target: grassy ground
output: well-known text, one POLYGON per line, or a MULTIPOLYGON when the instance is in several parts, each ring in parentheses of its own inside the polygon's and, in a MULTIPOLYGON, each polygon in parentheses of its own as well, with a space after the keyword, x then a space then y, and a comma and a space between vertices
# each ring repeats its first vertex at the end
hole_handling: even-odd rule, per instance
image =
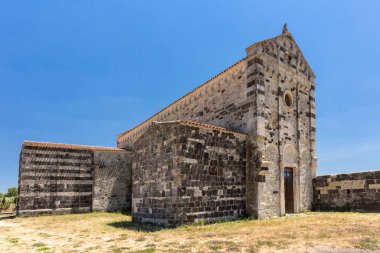
POLYGON ((132 223, 129 215, 117 213, 89 213, 87 214, 80 214, 26 218, 0 218, 0 252, 138 252, 142 253, 159 252, 372 252, 380 252, 380 214, 342 213, 307 213, 285 217, 261 220, 243 220, 207 225, 198 225, 182 226, 175 229, 162 229, 152 226, 132 223))

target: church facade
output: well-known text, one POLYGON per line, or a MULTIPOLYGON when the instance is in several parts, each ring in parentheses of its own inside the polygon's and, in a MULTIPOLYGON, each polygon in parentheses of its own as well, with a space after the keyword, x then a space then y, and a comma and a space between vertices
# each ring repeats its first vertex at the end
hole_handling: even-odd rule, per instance
POLYGON ((315 76, 294 39, 285 26, 282 33, 275 37, 255 43, 247 48, 245 57, 137 126, 117 136, 117 147, 111 148, 32 142, 24 142, 20 157, 19 196, 18 215, 33 215, 41 212, 111 210, 123 207, 131 208, 133 221, 172 225, 204 221, 208 222, 250 216, 257 218, 279 216, 311 209, 313 194, 312 181, 316 174, 315 133, 315 76), (87 189, 85 195, 81 189, 87 189), (77 176, 71 175, 74 170, 77 176))

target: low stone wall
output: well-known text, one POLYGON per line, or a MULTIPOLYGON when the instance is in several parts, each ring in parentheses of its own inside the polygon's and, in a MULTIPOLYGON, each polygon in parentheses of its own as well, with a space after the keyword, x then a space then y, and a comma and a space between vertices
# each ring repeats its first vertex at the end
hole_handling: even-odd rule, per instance
POLYGON ((313 179, 313 210, 322 211, 349 211, 372 212, 380 212, 380 171, 370 171, 365 172, 346 174, 319 176, 313 179))
POLYGON ((24 142, 22 148, 20 156, 19 175, 19 198, 17 208, 17 216, 31 216, 43 214, 61 213, 84 212, 92 211, 94 198, 96 204, 94 209, 106 211, 122 207, 127 207, 131 204, 126 194, 131 191, 117 192, 120 188, 124 189, 128 187, 128 180, 123 181, 131 174, 130 169, 130 159, 127 151, 116 148, 84 146, 63 144, 36 142, 24 142), (108 187, 104 187, 102 192, 97 191, 98 182, 104 180, 109 183, 108 187), (116 195, 117 201, 110 200, 102 201, 103 196, 116 195), (116 175, 110 176, 116 173, 109 173, 116 168, 120 168, 116 175), (112 178, 120 177, 116 180, 112 178))
POLYGON ((177 225, 202 221, 209 222, 224 219, 235 219, 245 214, 246 161, 245 134, 229 131, 224 129, 191 122, 175 121, 177 122, 157 123, 153 124, 141 137, 135 144, 135 158, 132 173, 133 192, 132 203, 132 216, 134 221, 170 225, 177 225))

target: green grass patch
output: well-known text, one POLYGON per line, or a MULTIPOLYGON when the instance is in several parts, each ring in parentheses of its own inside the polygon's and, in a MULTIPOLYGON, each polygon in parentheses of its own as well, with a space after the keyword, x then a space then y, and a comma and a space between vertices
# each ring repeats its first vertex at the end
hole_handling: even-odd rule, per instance
POLYGON ((99 246, 91 246, 87 248, 85 249, 90 251, 91 250, 96 250, 102 248, 99 246))
POLYGON ((52 236, 46 233, 39 233, 38 235, 41 237, 45 238, 50 237, 52 236))
POLYGON ((47 244, 40 242, 33 244, 32 246, 36 248, 35 250, 38 252, 50 252, 50 250, 51 250, 47 244))
POLYGON ((19 242, 19 238, 11 238, 7 239, 8 241, 9 242, 13 244, 17 244, 19 242))
POLYGON ((369 237, 365 237, 361 239, 354 244, 355 247, 358 248, 372 250, 379 249, 380 247, 379 241, 373 238, 369 237))
POLYGON ((227 251, 236 251, 238 247, 237 246, 234 242, 230 241, 225 241, 219 240, 221 241, 216 240, 212 240, 208 242, 207 243, 207 244, 211 250, 215 251, 220 250, 226 248, 227 248, 227 251))
POLYGON ((319 233, 318 236, 319 239, 324 239, 329 238, 332 236, 325 231, 323 231, 319 233))
POLYGON ((78 248, 82 247, 82 242, 77 242, 79 243, 75 243, 72 247, 74 248, 78 248))
POLYGON ((266 246, 269 247, 273 247, 274 245, 274 243, 272 241, 268 240, 261 240, 257 242, 256 245, 258 247, 266 246))
POLYGON ((153 247, 144 249, 131 252, 132 253, 154 253, 155 252, 155 248, 151 248, 153 247))

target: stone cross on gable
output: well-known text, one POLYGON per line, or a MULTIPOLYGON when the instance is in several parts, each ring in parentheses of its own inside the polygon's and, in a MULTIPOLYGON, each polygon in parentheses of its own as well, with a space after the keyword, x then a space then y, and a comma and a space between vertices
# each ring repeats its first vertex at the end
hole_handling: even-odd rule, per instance
POLYGON ((285 23, 282 30, 282 34, 286 34, 290 32, 288 32, 287 23, 285 23))

